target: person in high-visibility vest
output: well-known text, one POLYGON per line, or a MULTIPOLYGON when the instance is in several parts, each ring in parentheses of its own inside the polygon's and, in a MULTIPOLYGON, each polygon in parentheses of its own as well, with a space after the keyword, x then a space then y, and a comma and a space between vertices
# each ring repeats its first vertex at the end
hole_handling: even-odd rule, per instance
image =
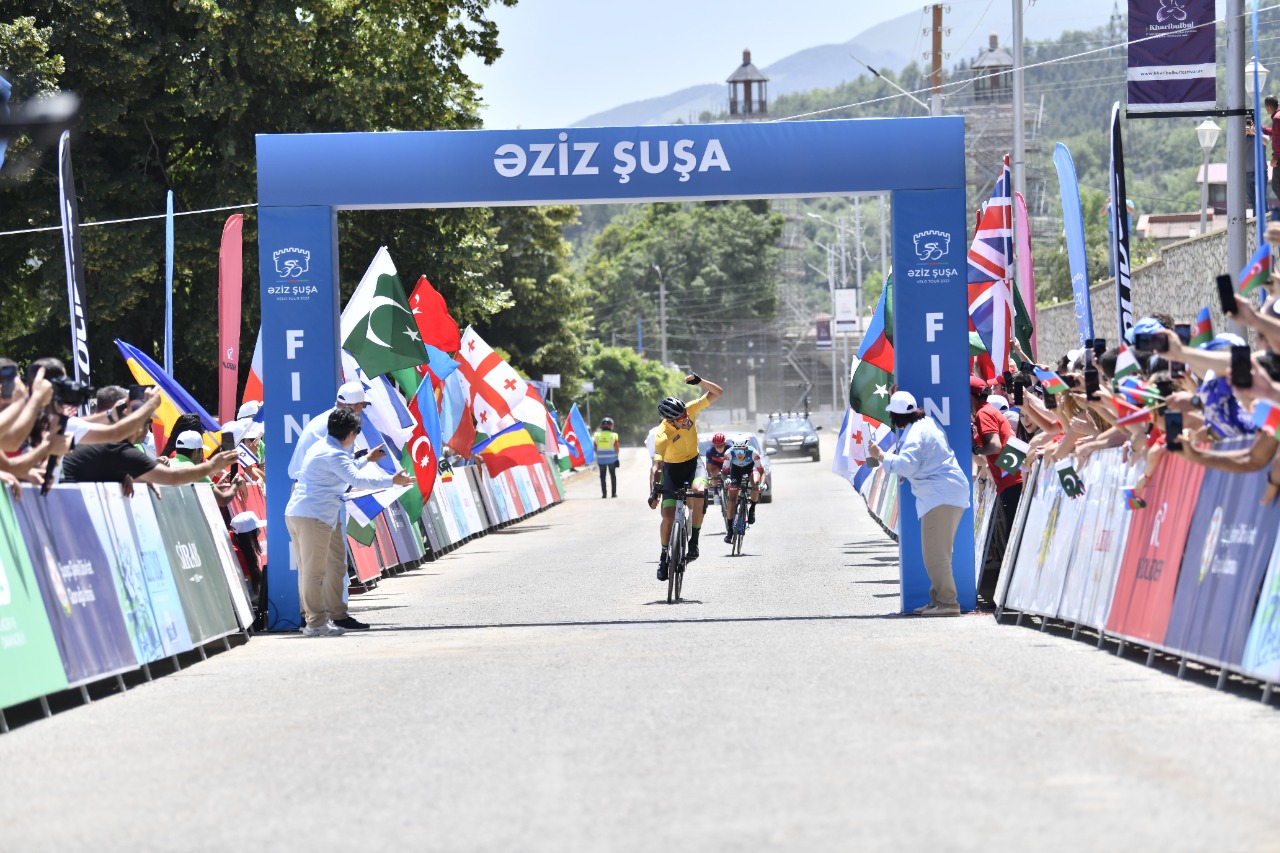
POLYGON ((600 428, 594 436, 594 444, 597 464, 599 469, 602 494, 602 499, 609 497, 606 491, 606 473, 610 477, 612 485, 612 497, 617 498, 617 487, 616 470, 619 464, 619 436, 613 431, 614 423, 612 418, 604 417, 600 424, 600 428))

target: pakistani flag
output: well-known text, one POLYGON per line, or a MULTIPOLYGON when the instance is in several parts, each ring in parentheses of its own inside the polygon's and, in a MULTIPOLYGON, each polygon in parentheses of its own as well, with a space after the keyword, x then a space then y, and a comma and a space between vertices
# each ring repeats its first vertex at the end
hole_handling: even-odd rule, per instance
POLYGON ((427 363, 427 352, 394 267, 382 249, 343 311, 341 322, 343 346, 354 358, 367 376, 371 377, 427 363))
POLYGON ((1030 446, 1025 442, 1015 437, 1011 437, 1002 449, 995 463, 998 468, 1010 473, 1016 472, 1023 465, 1030 446))
POLYGON ((1068 458, 1062 460, 1054 465, 1064 492, 1068 497, 1075 498, 1083 494, 1085 490, 1085 486, 1074 468, 1072 460, 1068 458))
POLYGON ((887 407, 890 395, 889 388, 893 382, 894 350, 888 338, 886 320, 890 299, 890 286, 882 291, 858 354, 859 361, 853 373, 850 384, 850 405, 856 413, 884 424, 890 421, 887 407))

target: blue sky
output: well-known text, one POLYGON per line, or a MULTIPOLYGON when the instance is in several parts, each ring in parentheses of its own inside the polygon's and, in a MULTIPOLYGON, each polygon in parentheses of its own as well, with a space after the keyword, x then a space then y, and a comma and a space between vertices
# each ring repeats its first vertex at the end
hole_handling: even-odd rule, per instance
MULTIPOLYGON (((752 49, 755 62, 763 66, 810 46, 847 41, 871 26, 903 14, 923 11, 924 0, 743 0, 648 0, 644 3, 624 3, 617 0, 524 0, 514 8, 495 7, 491 11, 505 55, 489 68, 474 60, 463 65, 468 74, 484 86, 483 96, 489 105, 482 115, 488 128, 561 127, 607 108, 699 84, 723 81, 740 64, 743 47, 752 49)), ((988 5, 991 0, 951 0, 965 4, 988 5)))

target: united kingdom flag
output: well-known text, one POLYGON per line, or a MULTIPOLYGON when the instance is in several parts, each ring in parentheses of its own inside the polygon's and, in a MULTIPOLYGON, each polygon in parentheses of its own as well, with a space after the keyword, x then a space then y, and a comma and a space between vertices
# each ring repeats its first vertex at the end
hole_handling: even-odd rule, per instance
POLYGON ((969 312, 971 323, 986 347, 997 371, 1008 370, 1008 355, 1013 312, 1011 291, 1013 259, 1013 225, 1009 159, 1006 155, 991 198, 981 216, 973 242, 968 253, 968 284, 969 312))

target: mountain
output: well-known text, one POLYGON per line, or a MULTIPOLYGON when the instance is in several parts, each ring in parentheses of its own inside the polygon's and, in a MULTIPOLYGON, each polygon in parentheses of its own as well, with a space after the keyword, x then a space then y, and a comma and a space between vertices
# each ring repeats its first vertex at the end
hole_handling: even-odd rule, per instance
MULTIPOLYGON (((871 27, 844 43, 820 45, 802 50, 766 66, 757 64, 769 79, 768 97, 833 87, 867 73, 850 55, 878 68, 897 72, 913 62, 925 65, 922 53, 929 49, 929 37, 923 32, 931 23, 924 12, 913 12, 871 27)), ((703 111, 723 112, 727 104, 727 85, 722 82, 709 82, 612 108, 577 121, 574 126, 623 126, 696 121, 703 111)), ((991 32, 999 33, 1001 44, 1008 46, 1012 36, 1011 8, 1008 2, 985 4, 955 4, 942 22, 951 32, 944 36, 945 66, 950 68, 962 59, 972 60, 987 45, 991 32)), ((1040 4, 1025 11, 1024 39, 1053 39, 1066 29, 1092 29, 1108 22, 1116 8, 1116 0, 1074 0, 1069 13, 1064 13, 1059 4, 1040 4)), ((725 78, 734 70, 731 57, 727 57, 725 78)), ((755 57, 761 59, 767 46, 756 46, 755 57)))

